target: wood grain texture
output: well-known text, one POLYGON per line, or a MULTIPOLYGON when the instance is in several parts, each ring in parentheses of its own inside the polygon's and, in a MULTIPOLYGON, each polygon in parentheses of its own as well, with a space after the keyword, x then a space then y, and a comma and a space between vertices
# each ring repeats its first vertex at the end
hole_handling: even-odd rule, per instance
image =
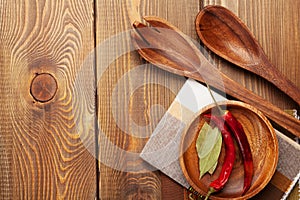
MULTIPOLYGON (((81 140, 81 133, 77 132, 77 124, 81 123, 79 105, 74 90, 82 90, 82 88, 74 88, 74 81, 85 57, 94 46, 93 33, 93 1, 53 1, 47 0, 37 1, 31 0, 21 1, 15 0, 13 1, 0 1, 0 66, 1 78, 0 93, 1 97, 0 108, 0 160, 1 164, 0 171, 0 199, 94 199, 96 188, 95 184, 96 180, 95 160, 86 148, 94 149, 94 133, 86 137, 85 146, 81 140), (56 81, 58 87, 56 93, 51 93, 51 99, 41 99, 45 102, 36 101, 30 93, 31 82, 35 76, 44 73, 50 74, 55 80, 50 85, 56 81)), ((41 85, 43 93, 47 91, 47 85, 41 85)), ((94 93, 93 88, 88 88, 86 93, 94 93)), ((90 77, 89 81, 93 82, 94 78, 90 77)))
MULTIPOLYGON (((99 110, 95 111, 94 96, 94 78, 93 59, 88 59, 88 73, 78 79, 77 75, 82 72, 81 66, 88 54, 93 53, 94 38, 99 45, 114 35, 129 30, 134 20, 140 20, 145 15, 155 15, 166 19, 192 38, 197 40, 194 24, 195 17, 201 7, 210 4, 223 5, 235 12, 247 24, 262 46, 272 63, 300 88, 300 73, 299 62, 300 48, 299 25, 300 1, 286 0, 202 0, 198 1, 180 0, 124 0, 69 0, 63 1, 53 0, 0 0, 0 114, 0 199, 94 199, 98 189, 101 199, 182 199, 182 188, 159 172, 153 169, 136 157, 143 147, 151 133, 185 81, 184 79, 149 65, 139 66, 146 63, 135 53, 126 52, 107 66, 103 66, 104 71, 98 78, 99 110), (38 102, 30 95, 30 85, 36 74, 48 73, 55 78, 58 88, 53 98, 46 102, 38 102), (88 131, 79 126, 86 124, 84 115, 93 117, 98 111, 100 128, 103 133, 98 136, 100 174, 97 189, 95 161, 92 154, 96 154, 94 147, 94 125, 92 121, 88 131), (121 152, 111 147, 118 147, 121 152), (88 98, 86 103, 81 101, 88 98), (96 22, 94 31, 94 18, 96 22)), ((208 58, 215 60, 221 70, 253 91, 263 96, 281 108, 295 108, 295 104, 271 85, 254 75, 245 72, 211 54, 208 58)), ((124 38, 117 45, 110 42, 111 51, 103 50, 95 52, 109 59, 110 53, 122 49, 130 49, 130 41, 124 38)), ((289 200, 297 199, 299 195, 296 188, 289 200)), ((97 71, 100 64, 107 61, 97 59, 97 71)))
MULTIPOLYGON (((172 185, 177 188, 176 183, 167 181, 165 176, 161 177, 160 173, 149 167, 147 164, 137 157, 141 151, 151 133, 185 81, 184 78, 172 75, 151 65, 139 66, 146 63, 140 59, 136 52, 128 52, 132 43, 127 39, 122 39, 117 45, 112 44, 111 49, 118 49, 123 48, 127 52, 110 64, 102 75, 98 77, 99 99, 99 120, 101 131, 104 133, 99 135, 99 150, 100 170, 99 191, 101 199, 161 199, 165 197, 163 183, 172 190, 172 185), (114 162, 109 162, 111 157, 114 158, 114 162), (116 87, 118 92, 114 93, 116 87)), ((194 16, 190 15, 190 10, 198 11, 198 2, 168 0, 168 1, 133 0, 119 1, 105 0, 107 1, 97 1, 97 45, 102 45, 104 41, 115 35, 131 29, 131 23, 135 20, 141 20, 144 15, 156 15, 170 20, 182 29, 186 34, 191 35, 196 39, 196 34, 194 30, 193 21, 194 16)), ((111 51, 103 58, 103 52, 97 52, 101 58, 97 57, 97 63, 98 69, 102 64, 103 60, 107 60, 111 51)), ((182 199, 182 195, 176 198, 182 199)), ((166 196, 171 195, 167 192, 166 196)))

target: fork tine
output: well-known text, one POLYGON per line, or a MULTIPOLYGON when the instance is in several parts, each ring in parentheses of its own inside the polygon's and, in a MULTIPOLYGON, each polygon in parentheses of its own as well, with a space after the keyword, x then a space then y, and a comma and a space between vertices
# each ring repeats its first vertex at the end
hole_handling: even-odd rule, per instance
POLYGON ((150 27, 138 21, 136 21, 133 23, 133 27, 134 27, 136 31, 139 35, 149 47, 153 41, 159 41, 157 40, 161 39, 161 35, 157 35, 161 33, 160 32, 158 29, 159 28, 151 27, 150 27))
POLYGON ((146 16, 145 15, 144 20, 148 23, 153 27, 166 28, 170 28, 165 25, 167 24, 162 23, 159 21, 155 19, 155 17, 150 16, 146 16))
POLYGON ((138 21, 134 21, 133 26, 135 29, 139 28, 143 28, 148 27, 146 25, 138 21))
MULTIPOLYGON (((134 29, 135 29, 134 33, 135 35, 134 39, 137 40, 137 39, 142 40, 143 40, 144 44, 145 43, 147 44, 142 46, 150 46, 150 44, 145 38, 143 35, 143 29, 148 28, 146 27, 149 27, 144 24, 138 21, 135 21, 133 24, 134 29), (138 39, 136 35, 140 36, 139 37, 138 39)), ((142 44, 141 41, 137 42, 141 45, 142 44)))

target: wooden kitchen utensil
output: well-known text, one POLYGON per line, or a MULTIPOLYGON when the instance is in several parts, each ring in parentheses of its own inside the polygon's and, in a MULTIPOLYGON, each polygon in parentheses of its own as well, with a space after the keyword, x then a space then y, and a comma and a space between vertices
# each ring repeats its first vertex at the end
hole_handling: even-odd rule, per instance
POLYGON ((300 89, 298 88, 288 79, 274 66, 272 64, 267 57, 262 48, 245 24, 233 13, 229 10, 221 6, 207 6, 198 13, 195 21, 197 33, 203 43, 212 51, 221 57, 239 66, 264 78, 273 84, 278 88, 289 96, 300 105, 300 89))

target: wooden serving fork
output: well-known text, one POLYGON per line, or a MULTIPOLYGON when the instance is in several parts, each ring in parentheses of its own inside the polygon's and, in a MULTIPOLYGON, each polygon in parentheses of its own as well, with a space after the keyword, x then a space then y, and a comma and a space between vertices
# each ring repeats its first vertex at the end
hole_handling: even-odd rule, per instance
POLYGON ((228 77, 221 72, 210 63, 192 41, 177 28, 165 20, 154 16, 150 16, 143 18, 152 26, 149 26, 137 21, 133 23, 134 30, 131 35, 132 43, 142 57, 149 62, 163 69, 172 73, 194 79, 202 83, 206 83, 219 90, 224 91, 231 96, 247 103, 255 107, 265 114, 270 119, 296 136, 300 138, 300 121, 299 121, 272 104, 268 101, 252 92, 228 77))

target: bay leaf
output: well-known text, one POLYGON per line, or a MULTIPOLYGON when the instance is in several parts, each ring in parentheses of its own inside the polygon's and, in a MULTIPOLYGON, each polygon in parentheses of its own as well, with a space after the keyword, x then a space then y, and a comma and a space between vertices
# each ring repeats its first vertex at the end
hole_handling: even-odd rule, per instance
POLYGON ((216 168, 218 164, 218 160, 216 160, 216 161, 212 168, 209 169, 208 173, 212 175, 216 169, 216 168))
POLYGON ((211 128, 211 126, 205 122, 203 126, 199 132, 196 143, 196 148, 199 160, 200 179, 206 172, 212 172, 215 170, 221 150, 222 142, 222 137, 220 132, 218 128, 211 128))

